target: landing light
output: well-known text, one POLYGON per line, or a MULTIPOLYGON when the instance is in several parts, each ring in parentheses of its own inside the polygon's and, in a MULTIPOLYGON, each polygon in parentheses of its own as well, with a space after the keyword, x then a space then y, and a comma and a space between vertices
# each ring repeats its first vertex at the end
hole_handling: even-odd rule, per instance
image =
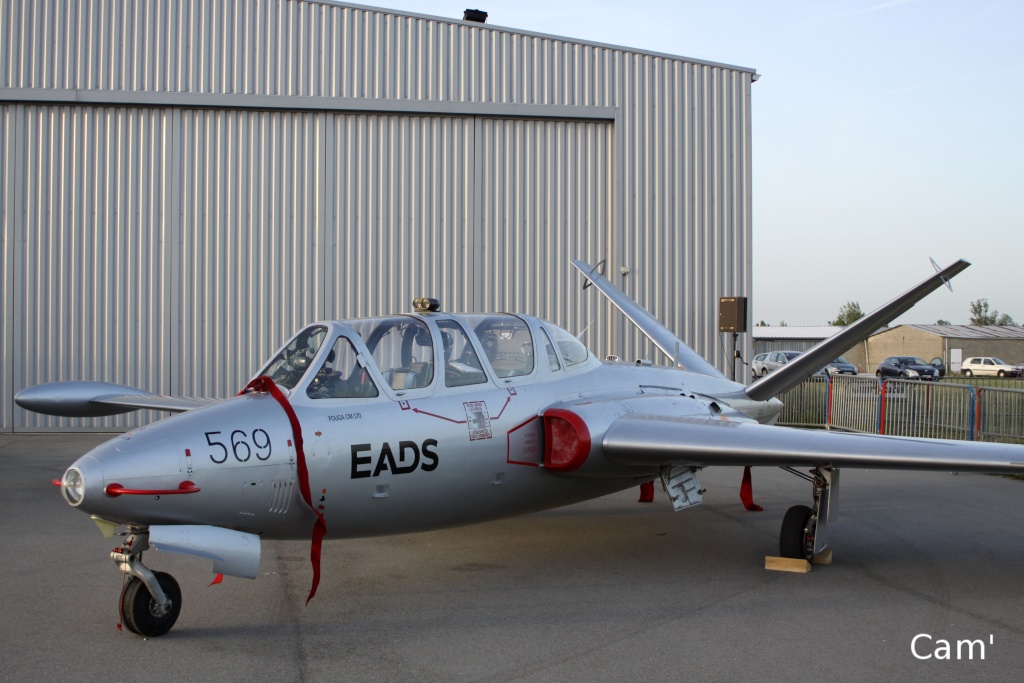
POLYGON ((67 502, 73 506, 78 506, 82 501, 84 497, 84 480, 80 472, 74 468, 69 468, 65 473, 62 482, 62 492, 67 502))
POLYGON ((414 311, 418 313, 437 312, 440 308, 440 301, 437 299, 426 297, 422 297, 414 299, 413 304, 414 311))

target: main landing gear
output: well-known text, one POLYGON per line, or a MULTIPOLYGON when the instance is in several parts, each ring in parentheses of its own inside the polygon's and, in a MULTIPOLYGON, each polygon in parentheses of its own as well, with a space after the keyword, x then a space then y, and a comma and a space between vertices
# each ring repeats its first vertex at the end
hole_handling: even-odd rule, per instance
POLYGON ((142 563, 142 553, 150 548, 148 527, 130 528, 130 535, 122 546, 114 549, 110 555, 120 571, 130 577, 122 589, 120 610, 123 623, 131 632, 148 637, 156 637, 166 634, 174 625, 179 615, 181 606, 181 591, 175 579, 169 574, 162 572, 153 572, 142 563))
POLYGON ((825 551, 828 545, 828 523, 831 517, 831 496, 838 485, 839 470, 835 468, 816 467, 807 474, 785 466, 785 470, 812 483, 813 489, 813 506, 799 505, 793 506, 785 513, 780 532, 780 556, 810 561, 825 551))

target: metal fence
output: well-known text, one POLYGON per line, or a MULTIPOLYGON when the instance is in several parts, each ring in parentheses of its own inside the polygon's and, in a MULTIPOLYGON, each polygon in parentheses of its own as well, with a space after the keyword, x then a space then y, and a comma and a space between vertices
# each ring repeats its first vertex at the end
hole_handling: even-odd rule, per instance
POLYGON ((827 416, 828 377, 814 375, 793 389, 779 397, 785 403, 779 422, 790 426, 809 427, 819 427, 826 424, 827 416))
POLYGON ((975 432, 977 440, 1011 443, 1024 443, 1024 390, 1019 390, 988 388, 978 388, 978 410, 975 416, 975 432))
POLYGON ((980 387, 948 382, 930 383, 907 380, 879 380, 870 377, 814 376, 779 398, 786 404, 778 423, 789 426, 812 427, 899 436, 1024 443, 1024 390, 980 387))
POLYGON ((908 380, 887 380, 881 383, 879 402, 879 433, 892 435, 951 439, 974 440, 973 428, 976 395, 973 387, 927 383, 908 380))
POLYGON ((827 378, 829 386, 829 407, 826 421, 823 426, 857 432, 876 433, 878 429, 878 408, 881 384, 872 377, 835 376, 827 378))

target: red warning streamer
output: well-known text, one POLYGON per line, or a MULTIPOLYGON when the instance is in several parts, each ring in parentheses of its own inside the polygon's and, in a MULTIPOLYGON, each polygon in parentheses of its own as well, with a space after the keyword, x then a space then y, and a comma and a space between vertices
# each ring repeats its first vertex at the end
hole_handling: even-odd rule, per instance
POLYGON ((752 487, 751 470, 750 466, 745 466, 741 484, 740 497, 745 508, 749 511, 762 511, 763 507, 753 502, 752 487))
POLYGON ((309 508, 315 513, 317 518, 312 531, 311 558, 313 577, 311 589, 307 598, 306 605, 315 596, 320 580, 320 568, 322 540, 326 533, 326 524, 322 513, 313 506, 307 468, 305 460, 300 423, 290 403, 277 385, 268 376, 260 376, 250 382, 238 395, 251 391, 267 392, 279 403, 287 415, 292 429, 296 449, 300 490, 304 500, 309 508))

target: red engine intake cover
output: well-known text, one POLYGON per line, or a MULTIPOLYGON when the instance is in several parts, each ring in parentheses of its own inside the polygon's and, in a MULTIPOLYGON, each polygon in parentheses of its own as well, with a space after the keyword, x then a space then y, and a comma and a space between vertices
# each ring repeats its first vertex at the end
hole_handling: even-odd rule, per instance
POLYGON ((575 413, 562 409, 552 409, 544 412, 545 444, 544 467, 555 471, 566 472, 577 469, 587 460, 591 447, 591 436, 585 422, 575 413))

